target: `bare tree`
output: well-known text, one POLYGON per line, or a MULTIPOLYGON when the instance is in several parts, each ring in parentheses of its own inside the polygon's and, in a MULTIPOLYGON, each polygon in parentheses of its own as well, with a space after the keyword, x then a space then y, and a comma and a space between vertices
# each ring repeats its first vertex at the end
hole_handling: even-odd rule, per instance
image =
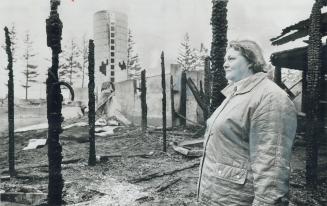
POLYGON ((89 76, 88 75, 85 70, 86 66, 88 63, 89 62, 88 57, 88 51, 89 51, 85 35, 83 37, 82 47, 83 45, 82 56, 82 82, 81 87, 84 88, 85 77, 89 76))
POLYGON ((80 76, 82 70, 82 66, 80 62, 81 51, 80 50, 74 39, 71 39, 70 44, 68 47, 66 47, 62 55, 61 56, 62 63, 60 66, 59 76, 61 81, 62 80, 68 82, 71 86, 72 84, 73 86, 75 78, 80 76))
POLYGON ((37 53, 33 53, 33 47, 32 49, 33 42, 30 38, 30 36, 29 32, 26 32, 25 39, 24 37, 25 51, 23 57, 25 61, 25 69, 23 72, 25 78, 25 82, 22 86, 24 89, 25 87, 25 98, 27 101, 28 97, 28 90, 31 86, 30 83, 35 83, 36 81, 36 79, 39 74, 36 69, 37 69, 37 65, 31 64, 31 60, 36 54, 37 53))
POLYGON ((134 48, 135 43, 132 35, 131 30, 129 30, 128 36, 127 61, 127 65, 128 78, 133 78, 138 77, 140 76, 141 68, 139 61, 139 57, 138 54, 135 53, 134 48))

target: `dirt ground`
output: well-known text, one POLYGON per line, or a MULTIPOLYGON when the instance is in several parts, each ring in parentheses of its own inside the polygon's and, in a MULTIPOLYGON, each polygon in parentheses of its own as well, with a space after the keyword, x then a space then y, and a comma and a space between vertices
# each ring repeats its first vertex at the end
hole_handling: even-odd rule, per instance
MULTIPOLYGON (((120 127, 115 129, 115 134, 96 138, 96 151, 99 156, 110 155, 114 157, 103 158, 97 162, 96 166, 91 167, 87 165, 89 144, 88 139, 88 126, 80 127, 76 126, 65 130, 61 135, 61 143, 63 147, 63 156, 62 173, 65 182, 63 194, 63 199, 67 205, 153 205, 196 205, 196 186, 198 178, 198 169, 199 157, 187 157, 175 152, 170 145, 166 153, 162 152, 162 136, 159 132, 154 133, 142 134, 138 127, 120 127), (149 174, 155 174, 159 175, 149 180, 137 181, 137 179, 149 174), (175 182, 166 189, 161 187, 170 182, 175 182), (190 167, 179 172, 175 169, 190 167)), ((16 167, 19 177, 12 179, 2 178, 1 185, 2 192, 47 193, 48 174, 47 159, 47 147, 31 150, 22 150, 27 144, 29 139, 46 138, 46 130, 39 130, 16 133, 16 167)), ((290 198, 291 196, 291 205, 327 205, 327 172, 327 149, 325 144, 320 149, 319 183, 318 188, 319 193, 315 199, 309 198, 305 195, 305 179, 304 175, 305 161, 305 152, 302 140, 297 140, 293 154, 290 198), (310 202, 305 202, 308 198, 310 202)), ((174 128, 175 135, 168 133, 168 142, 179 142, 194 139, 190 136, 200 128, 190 127, 188 128, 174 128)), ((0 147, 1 177, 8 175, 8 163, 7 159, 8 141, 6 132, 1 132, 0 147)), ((87 122, 87 117, 74 119, 63 124, 68 125, 74 122, 87 122)), ((8 205, 27 205, 25 201, 18 204, 5 204, 8 205)))

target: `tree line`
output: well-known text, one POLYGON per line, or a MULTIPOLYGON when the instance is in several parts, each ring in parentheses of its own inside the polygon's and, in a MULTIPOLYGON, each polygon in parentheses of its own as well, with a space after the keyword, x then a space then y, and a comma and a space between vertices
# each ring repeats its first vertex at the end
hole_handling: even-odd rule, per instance
MULTIPOLYGON (((28 100, 30 98, 29 94, 29 90, 33 85, 37 83, 41 83, 45 84, 45 82, 40 80, 39 78, 41 74, 40 69, 40 65, 36 58, 40 54, 36 52, 35 53, 33 35, 27 30, 20 41, 17 34, 17 29, 14 23, 9 29, 8 27, 8 32, 11 42, 11 50, 13 61, 13 66, 19 63, 24 66, 22 68, 18 68, 23 77, 21 81, 20 85, 25 91, 25 100, 28 100), (21 48, 21 53, 18 54, 17 49, 18 47, 21 48)), ((67 43, 63 46, 63 51, 59 57, 60 61, 59 70, 60 68, 59 79, 68 83, 72 86, 84 88, 87 83, 88 79, 87 69, 88 59, 88 43, 86 40, 86 35, 83 35, 82 41, 78 42, 73 38, 67 43), (78 78, 79 82, 76 81, 78 78)), ((1 46, 5 51, 5 44, 1 46)), ((51 62, 51 59, 45 59, 46 61, 51 62)))

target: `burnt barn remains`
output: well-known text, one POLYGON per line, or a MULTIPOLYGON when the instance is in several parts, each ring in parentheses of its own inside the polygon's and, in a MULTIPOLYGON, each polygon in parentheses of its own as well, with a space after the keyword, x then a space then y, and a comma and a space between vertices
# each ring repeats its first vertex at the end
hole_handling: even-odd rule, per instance
POLYGON ((316 1, 313 6, 310 18, 299 22, 284 29, 281 35, 271 40, 272 45, 281 45, 304 37, 309 36, 309 40, 304 40, 307 46, 276 52, 271 55, 271 62, 275 69, 275 73, 274 78, 275 82, 289 94, 292 99, 296 96, 282 83, 282 74, 281 69, 284 68, 302 71, 302 99, 301 110, 298 114, 298 125, 297 136, 304 139, 306 147, 306 181, 308 188, 315 189, 317 184, 318 168, 318 157, 319 145, 326 143, 327 125, 327 44, 322 42, 322 38, 327 35, 327 13, 321 14, 321 8, 326 5, 326 1, 316 1))

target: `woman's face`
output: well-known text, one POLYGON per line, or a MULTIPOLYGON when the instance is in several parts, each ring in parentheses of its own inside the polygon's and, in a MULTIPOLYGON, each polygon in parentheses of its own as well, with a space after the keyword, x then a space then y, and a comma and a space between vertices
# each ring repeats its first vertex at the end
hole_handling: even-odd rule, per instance
POLYGON ((251 70, 249 68, 249 64, 245 57, 241 55, 241 53, 233 48, 228 48, 224 59, 225 61, 223 66, 226 74, 226 79, 235 82, 239 81, 253 74, 251 70))

